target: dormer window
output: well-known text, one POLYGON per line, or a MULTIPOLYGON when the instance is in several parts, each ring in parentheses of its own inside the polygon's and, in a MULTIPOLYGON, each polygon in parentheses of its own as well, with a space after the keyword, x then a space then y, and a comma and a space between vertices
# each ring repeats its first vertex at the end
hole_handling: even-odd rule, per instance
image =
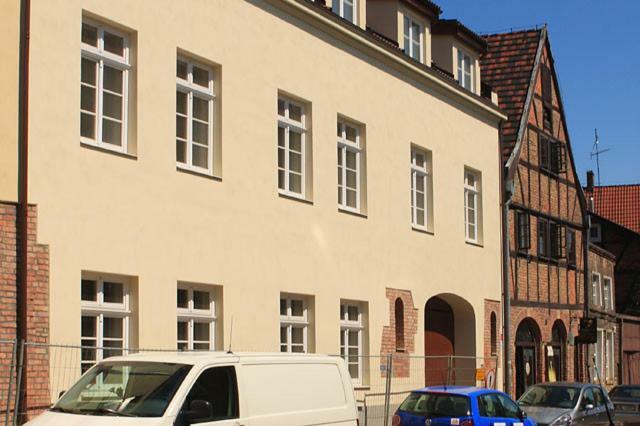
POLYGON ((332 5, 332 11, 344 19, 349 21, 355 24, 357 23, 356 14, 356 6, 357 0, 333 0, 332 5))
POLYGON ((473 59, 467 54, 460 50, 458 50, 458 57, 457 78, 460 85, 464 88, 470 91, 473 91, 473 59))
POLYGON ((416 22, 406 15, 404 17, 404 44, 403 46, 405 54, 418 61, 423 63, 423 29, 422 25, 416 22))

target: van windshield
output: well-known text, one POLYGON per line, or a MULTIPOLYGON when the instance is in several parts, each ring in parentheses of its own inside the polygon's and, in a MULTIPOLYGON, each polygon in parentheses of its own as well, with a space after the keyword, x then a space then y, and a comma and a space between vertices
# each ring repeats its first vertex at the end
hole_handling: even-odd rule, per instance
POLYGON ((103 415, 137 417, 161 417, 178 388, 191 368, 190 365, 154 362, 106 362, 96 365, 91 369, 73 386, 69 389, 55 405, 51 410, 60 412, 89 415, 103 415))
POLYGON ((443 393, 432 393, 412 392, 400 406, 398 410, 413 414, 427 417, 427 418, 450 417, 456 418, 470 416, 470 411, 469 400, 466 396, 443 393))

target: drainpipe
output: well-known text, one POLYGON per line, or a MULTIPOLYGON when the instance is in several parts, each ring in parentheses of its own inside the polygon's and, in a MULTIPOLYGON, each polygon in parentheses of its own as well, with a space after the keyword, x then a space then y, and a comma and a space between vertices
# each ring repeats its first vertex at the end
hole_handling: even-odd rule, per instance
POLYGON ((509 209, 513 192, 513 181, 508 179, 508 168, 504 168, 504 184, 502 192, 503 201, 502 206, 502 232, 503 260, 502 264, 503 268, 503 346, 504 389, 507 394, 512 395, 512 381, 511 376, 512 368, 511 358, 510 317, 511 309, 510 300, 511 296, 509 275, 510 257, 509 209))
MULTIPOLYGON (((19 100, 18 133, 18 186, 17 231, 17 272, 16 276, 17 288, 17 316, 17 339, 25 341, 27 337, 27 285, 28 281, 27 277, 28 213, 28 142, 29 60, 30 28, 30 0, 21 0, 20 23, 19 68, 19 100)), ((24 357, 21 381, 23 389, 27 389, 27 369, 26 362, 29 357, 24 357)), ((18 413, 25 413, 25 392, 21 392, 16 409, 18 413)))
MULTIPOLYGON (((584 311, 586 319, 590 316, 589 297, 588 298, 590 283, 589 260, 589 233, 591 218, 587 210, 586 215, 583 221, 583 255, 584 259, 583 264, 584 274, 583 285, 584 311)), ((587 375, 589 368, 589 348, 587 344, 582 344, 582 348, 583 356, 587 359, 579 361, 578 365, 582 365, 585 364, 587 369, 587 375)), ((578 371, 578 379, 583 375, 584 371, 578 371)), ((580 333, 580 329, 578 327, 578 334, 580 333)))

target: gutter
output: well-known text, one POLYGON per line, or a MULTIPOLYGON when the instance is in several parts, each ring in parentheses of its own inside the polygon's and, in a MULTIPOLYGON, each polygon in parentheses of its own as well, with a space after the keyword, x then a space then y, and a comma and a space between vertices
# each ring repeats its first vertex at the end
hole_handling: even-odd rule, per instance
MULTIPOLYGON (((19 93, 18 140, 18 195, 17 218, 17 272, 16 276, 17 290, 16 311, 17 323, 16 339, 24 342, 28 336, 27 328, 28 272, 27 264, 28 258, 28 142, 29 82, 30 19, 31 0, 21 0, 20 26, 19 65, 19 93)), ((27 389, 27 361, 28 357, 24 357, 20 370, 22 375, 16 379, 21 381, 21 389, 27 389)), ((18 396, 16 411, 17 416, 23 416, 26 411, 25 391, 18 396)))
POLYGON ((391 51, 387 48, 374 42, 361 34, 359 34, 330 18, 317 11, 313 10, 301 0, 271 0, 272 3, 286 4, 306 16, 321 22, 325 26, 329 27, 361 45, 363 45, 390 60, 404 69, 415 73, 449 93, 453 93, 474 106, 500 120, 507 120, 507 116, 498 107, 491 104, 486 104, 475 97, 478 95, 467 94, 460 88, 455 87, 427 71, 422 65, 413 64, 405 58, 399 53, 391 51))

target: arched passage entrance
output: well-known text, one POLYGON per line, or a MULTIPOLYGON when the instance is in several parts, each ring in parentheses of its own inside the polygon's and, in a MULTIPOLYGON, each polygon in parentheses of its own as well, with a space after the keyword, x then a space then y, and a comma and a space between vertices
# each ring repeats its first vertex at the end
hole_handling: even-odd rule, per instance
POLYGON ((540 341, 540 332, 536 323, 530 318, 525 318, 519 325, 516 332, 515 347, 516 345, 516 397, 522 395, 527 388, 538 381, 538 357, 540 341))
POLYGON ((451 356, 475 356, 475 315, 472 306, 465 300, 457 295, 449 294, 440 294, 431 298, 426 302, 424 318, 425 330, 425 385, 450 384, 475 384, 475 361, 471 359, 458 359, 451 356))
POLYGON ((567 333, 564 324, 561 320, 556 320, 553 325, 552 330, 551 349, 547 350, 546 357, 547 355, 547 381, 552 382, 566 380, 566 345, 567 333))

